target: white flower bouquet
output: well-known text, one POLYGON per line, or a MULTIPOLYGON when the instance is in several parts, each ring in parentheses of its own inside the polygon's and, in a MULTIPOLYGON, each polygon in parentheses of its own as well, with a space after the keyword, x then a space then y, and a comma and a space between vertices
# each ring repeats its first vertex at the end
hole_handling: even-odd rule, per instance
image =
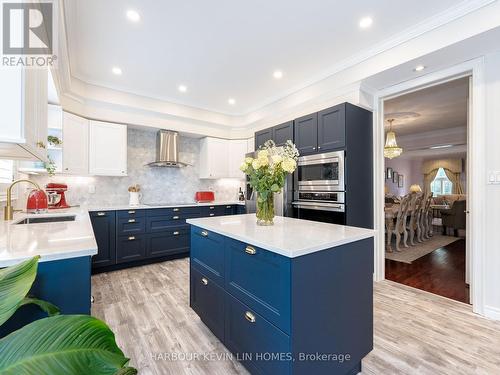
POLYGON ((279 193, 285 184, 286 176, 294 172, 297 166, 297 161, 299 153, 292 141, 287 141, 285 145, 281 147, 277 147, 273 141, 269 140, 256 152, 257 158, 247 157, 241 165, 240 169, 249 176, 249 182, 252 187, 257 193, 257 223, 263 225, 272 225, 274 216, 274 194, 279 193))

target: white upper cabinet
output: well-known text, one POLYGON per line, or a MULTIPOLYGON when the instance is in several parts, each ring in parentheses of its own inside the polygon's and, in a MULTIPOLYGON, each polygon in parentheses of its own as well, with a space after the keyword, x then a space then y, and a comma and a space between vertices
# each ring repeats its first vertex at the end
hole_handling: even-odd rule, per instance
POLYGON ((127 127, 123 125, 111 123, 95 121, 90 121, 89 154, 89 173, 92 175, 115 176, 127 176, 127 127))
POLYGON ((0 69, 0 111, 2 115, 0 119, 0 157, 22 160, 36 160, 47 161, 47 81, 48 77, 46 69, 0 69))
POLYGON ((243 172, 239 168, 244 159, 247 152, 247 140, 228 140, 228 150, 229 154, 227 159, 228 161, 228 177, 232 178, 236 178, 243 179, 245 176, 243 172))
POLYGON ((255 138, 253 137, 247 139, 247 153, 250 153, 255 151, 255 138))
POLYGON ((80 175, 89 175, 89 120, 66 112, 63 112, 63 122, 62 126, 63 130, 62 135, 62 173, 80 175))

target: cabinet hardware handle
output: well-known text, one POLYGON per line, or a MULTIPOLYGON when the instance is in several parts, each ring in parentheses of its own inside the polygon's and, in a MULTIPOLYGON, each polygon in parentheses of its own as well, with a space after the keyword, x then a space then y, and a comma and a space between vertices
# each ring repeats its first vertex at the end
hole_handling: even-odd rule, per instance
POLYGON ((314 150, 316 150, 316 147, 311 148, 314 150))
POLYGON ((67 168, 66 166, 65 170, 69 170, 68 166, 67 168))
POLYGON ((104 212, 99 212, 98 211, 97 216, 106 216, 106 213, 104 212))
POLYGON ((321 146, 318 146, 318 150, 321 149, 321 146))
POLYGON ((246 320, 252 323, 255 323, 256 319, 254 314, 248 311, 246 313, 245 311, 245 316, 246 320))
POLYGON ((179 219, 179 216, 173 216, 174 221, 175 220, 179 219))
POLYGON ((174 212, 178 212, 179 210, 179 208, 174 208, 173 210, 174 212))
POLYGON ((204 277, 201 279, 201 283, 204 285, 208 285, 208 280, 204 277))
POLYGON ((231 208, 231 206, 229 205, 227 205, 226 208, 231 208))
POLYGON ((178 231, 174 231, 173 234, 174 235, 179 235, 179 232, 178 231))
POLYGON ((130 214, 134 214, 137 212, 135 210, 131 210, 127 212, 130 214))
POLYGON ((212 210, 216 207, 213 206, 210 206, 209 209, 212 210))
POLYGON ((256 254, 256 251, 254 247, 250 246, 246 246, 245 251, 247 254, 254 255, 256 254))
POLYGON ((208 236, 208 232, 206 231, 202 231, 201 234, 202 236, 207 237, 208 236))
POLYGON ((210 216, 211 217, 215 215, 216 214, 210 213, 209 217, 210 216))
POLYGON ((134 219, 129 219, 128 221, 129 223, 133 223, 137 221, 134 219))
POLYGON ((135 236, 131 236, 127 238, 129 239, 127 240, 132 241, 136 239, 135 236))

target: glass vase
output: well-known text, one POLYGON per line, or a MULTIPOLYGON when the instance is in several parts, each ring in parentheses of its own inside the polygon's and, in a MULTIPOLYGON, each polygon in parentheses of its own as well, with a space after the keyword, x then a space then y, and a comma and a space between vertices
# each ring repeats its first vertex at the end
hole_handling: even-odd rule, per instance
POLYGON ((269 192, 266 199, 262 199, 258 195, 257 200, 257 206, 256 211, 257 223, 258 225, 267 226, 274 224, 273 220, 275 215, 274 212, 274 194, 269 192))

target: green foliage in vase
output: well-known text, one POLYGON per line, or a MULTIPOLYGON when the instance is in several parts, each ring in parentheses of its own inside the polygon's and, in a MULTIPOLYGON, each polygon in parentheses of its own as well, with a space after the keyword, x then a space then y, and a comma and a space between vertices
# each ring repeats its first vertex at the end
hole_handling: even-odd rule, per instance
POLYGON ((0 375, 79 375, 83 374, 106 375, 132 375, 137 374, 137 370, 126 366, 129 360, 123 353, 116 344, 114 334, 104 322, 87 315, 59 315, 59 309, 48 302, 27 296, 36 277, 39 256, 13 266, 0 269, 0 325, 6 322, 16 311, 21 306, 27 304, 35 304, 47 313, 50 317, 37 320, 0 339, 0 375))
POLYGON ((58 146, 62 144, 62 142, 59 137, 50 135, 48 135, 47 139, 49 143, 50 144, 54 146, 58 146))

